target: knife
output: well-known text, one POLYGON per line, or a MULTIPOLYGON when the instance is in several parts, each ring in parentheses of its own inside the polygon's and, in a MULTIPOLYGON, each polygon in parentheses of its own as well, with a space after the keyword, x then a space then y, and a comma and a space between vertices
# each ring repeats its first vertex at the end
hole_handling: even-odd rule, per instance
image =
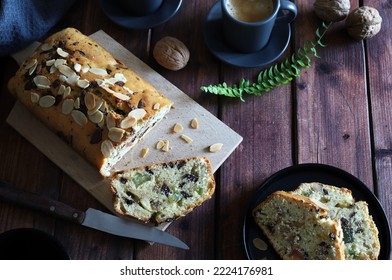
POLYGON ((58 201, 22 190, 16 188, 5 182, 0 180, 0 200, 15 203, 19 205, 31 208, 78 224, 118 236, 126 237, 159 243, 183 249, 190 249, 186 244, 174 236, 166 232, 157 229, 151 226, 145 225, 113 215, 91 208, 84 212, 58 201))

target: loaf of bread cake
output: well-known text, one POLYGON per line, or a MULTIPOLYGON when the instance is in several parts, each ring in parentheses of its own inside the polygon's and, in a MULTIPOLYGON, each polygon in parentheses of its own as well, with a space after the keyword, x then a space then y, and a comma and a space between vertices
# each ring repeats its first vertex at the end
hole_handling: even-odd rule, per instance
POLYGON ((26 60, 8 84, 9 91, 41 121, 70 145, 86 159, 98 168, 102 176, 110 176, 113 165, 126 153, 169 112, 172 102, 149 83, 113 56, 95 41, 77 30, 72 28, 67 28, 51 36, 42 43, 31 57, 26 60))
POLYGON ((329 209, 328 214, 330 218, 339 220, 341 224, 344 236, 345 258, 353 260, 362 259, 377 259, 380 252, 380 242, 378 236, 378 230, 369 212, 367 203, 363 201, 356 202, 350 190, 345 188, 328 185, 317 182, 303 183, 292 193, 304 195, 314 200, 324 203, 329 209))
POLYGON ((150 166, 140 167, 118 172, 114 174, 111 180, 111 187, 114 194, 114 209, 120 214, 132 217, 144 222, 150 222, 157 224, 171 221, 188 213, 208 199, 213 195, 215 188, 215 182, 209 160, 205 157, 193 157, 164 163, 158 163, 150 166))
POLYGON ((307 197, 300 195, 283 191, 277 191, 270 195, 268 198, 253 209, 253 216, 256 223, 261 229, 281 258, 291 260, 299 259, 326 260, 345 259, 342 228, 339 220, 333 220, 328 217, 328 209, 321 203, 315 203, 307 197))

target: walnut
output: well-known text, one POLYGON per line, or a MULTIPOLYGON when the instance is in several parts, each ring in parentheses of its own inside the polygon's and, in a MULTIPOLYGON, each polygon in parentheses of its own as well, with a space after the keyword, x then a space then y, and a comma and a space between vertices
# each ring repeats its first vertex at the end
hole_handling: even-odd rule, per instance
POLYGON ((185 67, 188 62, 190 57, 190 53, 188 49, 183 42, 173 37, 166 36, 157 42, 153 50, 153 56, 158 63, 162 66, 170 70, 176 71, 181 69, 185 67))
POLYGON ((374 8, 366 6, 362 6, 350 12, 345 22, 348 34, 356 40, 360 40, 370 38, 376 35, 380 31, 381 27, 382 19, 378 11, 374 8))
POLYGON ((335 22, 343 20, 349 14, 350 8, 350 0, 316 0, 314 4, 314 9, 317 16, 321 19, 328 22, 335 22))

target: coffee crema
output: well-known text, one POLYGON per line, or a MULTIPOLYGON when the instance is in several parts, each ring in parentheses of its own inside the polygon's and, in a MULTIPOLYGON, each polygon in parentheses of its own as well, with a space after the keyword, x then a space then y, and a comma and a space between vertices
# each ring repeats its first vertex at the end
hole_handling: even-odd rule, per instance
POLYGON ((274 8, 272 0, 227 0, 226 7, 231 16, 240 21, 247 22, 256 22, 264 20, 271 16, 273 12, 274 8))

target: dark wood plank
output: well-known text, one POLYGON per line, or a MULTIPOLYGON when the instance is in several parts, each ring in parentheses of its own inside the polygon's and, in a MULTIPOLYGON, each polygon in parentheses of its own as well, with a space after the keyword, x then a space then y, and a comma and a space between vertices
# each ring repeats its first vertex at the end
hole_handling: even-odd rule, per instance
MULTIPOLYGON (((319 50, 320 59, 316 59, 311 67, 302 73, 301 77, 297 79, 296 105, 297 111, 298 163, 311 162, 329 164, 343 169, 356 176, 366 184, 369 188, 373 189, 371 150, 367 93, 366 86, 366 75, 364 71, 364 52, 362 43, 354 41, 346 35, 343 22, 333 24, 324 41, 328 46, 319 50)), ((313 39, 316 29, 322 22, 315 16, 312 2, 303 1, 297 4, 301 13, 296 22, 296 48, 302 46, 306 40, 313 39)))
POLYGON ((379 12, 383 20, 382 25, 382 29, 378 35, 366 41, 366 48, 369 78, 368 82, 369 90, 369 96, 371 104, 372 128, 374 139, 375 179, 378 185, 376 192, 390 222, 392 219, 392 212, 391 201, 392 187, 390 181, 392 174, 392 116, 391 112, 392 104, 392 97, 390 93, 391 86, 390 77, 388 73, 392 73, 392 55, 390 49, 392 42, 392 37, 387 35, 389 31, 388 27, 391 26, 392 9, 392 5, 390 1, 385 0, 383 1, 364 1, 364 5, 370 6, 376 8, 379 12))

